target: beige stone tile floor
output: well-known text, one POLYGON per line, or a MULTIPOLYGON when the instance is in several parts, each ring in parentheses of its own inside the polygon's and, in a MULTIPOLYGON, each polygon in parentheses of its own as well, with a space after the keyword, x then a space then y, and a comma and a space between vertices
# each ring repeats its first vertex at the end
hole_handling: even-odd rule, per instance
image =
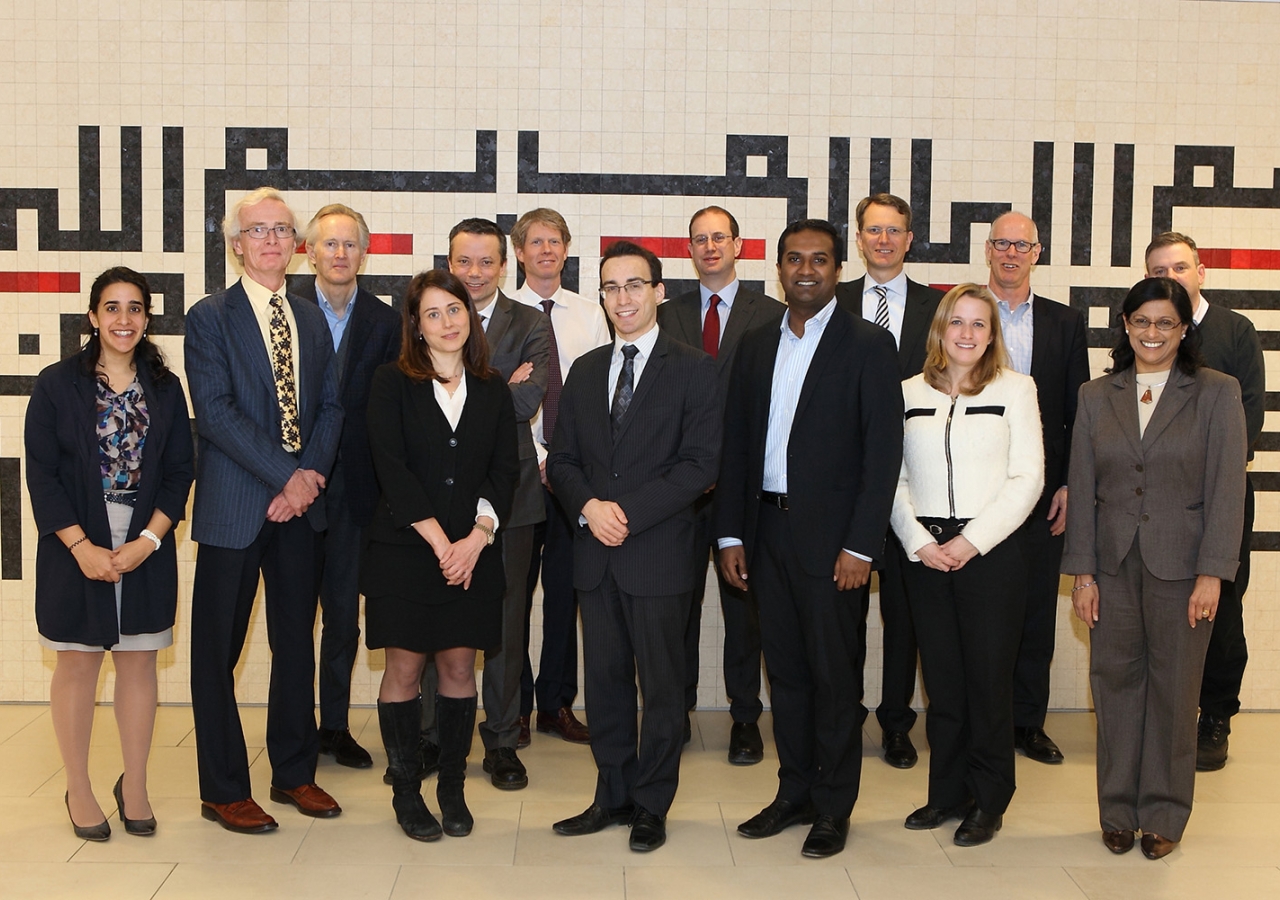
MULTIPOLYGON (((1094 717, 1084 713, 1053 713, 1047 727, 1068 758, 1059 768, 1018 759, 1019 789, 1000 835, 988 846, 964 849, 951 844, 949 827, 922 833, 903 830, 902 818, 926 798, 927 762, 922 721, 914 733, 922 758, 915 770, 897 771, 880 762, 874 717, 865 730, 862 796, 854 812, 848 849, 836 858, 814 862, 800 857, 803 827, 760 842, 740 838, 735 826, 770 800, 775 790, 776 756, 768 734, 763 765, 736 769, 724 760, 730 718, 723 712, 698 712, 682 764, 682 784, 668 821, 669 843, 651 855, 632 854, 622 827, 574 840, 554 835, 549 824, 589 804, 595 777, 588 750, 538 733, 522 757, 531 772, 528 790, 497 792, 481 774, 478 739, 471 760, 468 797, 477 821, 471 837, 421 845, 402 836, 392 817, 374 711, 352 710, 352 731, 376 756, 373 771, 349 770, 323 757, 316 780, 342 802, 344 813, 334 820, 311 820, 266 801, 282 825, 276 833, 258 836, 233 835, 200 818, 190 708, 160 708, 149 777, 160 832, 152 839, 131 838, 117 825, 109 843, 97 844, 75 840, 61 802, 63 773, 45 705, 0 705, 0 898, 94 898, 382 898, 455 897, 530 900, 663 900, 673 898, 752 900, 1038 898, 1070 900, 1245 900, 1280 896, 1280 714, 1245 714, 1236 718, 1227 769, 1198 777, 1196 806, 1183 844, 1163 861, 1149 863, 1137 851, 1115 858, 1100 844, 1094 790, 1094 717)), ((111 707, 98 708, 91 768, 100 802, 114 816, 110 790, 121 765, 111 707)), ((243 709, 256 797, 268 801, 269 770, 263 748, 265 709, 243 709)))

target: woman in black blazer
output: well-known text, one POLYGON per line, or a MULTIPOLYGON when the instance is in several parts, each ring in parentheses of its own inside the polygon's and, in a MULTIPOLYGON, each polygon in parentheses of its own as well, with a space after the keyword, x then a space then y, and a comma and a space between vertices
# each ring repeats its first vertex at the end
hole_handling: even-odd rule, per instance
POLYGON ((505 577, 498 528, 509 515, 519 470, 514 405, 507 383, 489 366, 486 338, 462 281, 445 271, 433 270, 418 274, 409 285, 403 307, 401 358, 375 371, 368 406, 368 425, 373 461, 382 495, 368 530, 361 566, 361 590, 366 596, 366 639, 369 649, 386 649, 386 663, 379 693, 379 721, 387 753, 397 821, 408 836, 425 841, 438 839, 442 829, 422 800, 418 749, 421 702, 419 684, 428 654, 434 654, 439 681, 436 711, 440 750, 437 794, 446 834, 463 837, 474 825, 464 800, 463 785, 476 712, 475 653, 499 645, 505 577))
POLYGON ((179 379, 170 372, 160 351, 145 335, 152 305, 147 280, 129 268, 117 267, 105 271, 92 284, 88 314, 93 333, 80 353, 43 370, 36 381, 26 415, 27 481, 39 537, 36 562, 36 615, 41 645, 58 652, 50 692, 51 714, 67 776, 66 805, 78 838, 101 841, 110 838, 110 828, 89 784, 88 758, 97 681, 105 650, 112 650, 116 677, 114 703, 125 767, 113 790, 120 818, 128 834, 153 835, 156 826, 147 796, 146 771, 157 703, 156 651, 171 644, 176 609, 177 569, 173 525, 184 516, 193 473, 192 435, 186 401, 179 379))

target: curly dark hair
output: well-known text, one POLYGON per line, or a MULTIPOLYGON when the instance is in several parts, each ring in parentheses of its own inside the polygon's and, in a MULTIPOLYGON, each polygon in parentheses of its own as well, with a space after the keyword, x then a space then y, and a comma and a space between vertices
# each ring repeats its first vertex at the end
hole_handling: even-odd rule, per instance
MULTIPOLYGON (((141 294, 146 319, 149 324, 152 313, 152 297, 148 282, 143 275, 127 267, 118 266, 107 269, 96 278, 90 289, 88 311, 97 314, 105 290, 112 285, 121 283, 133 285, 141 294)), ((173 377, 163 353, 157 345, 149 339, 145 329, 134 351, 135 367, 140 371, 144 369, 154 384, 163 384, 173 377)), ((98 377, 97 369, 102 350, 101 339, 94 328, 80 353, 82 372, 92 377, 98 377)))

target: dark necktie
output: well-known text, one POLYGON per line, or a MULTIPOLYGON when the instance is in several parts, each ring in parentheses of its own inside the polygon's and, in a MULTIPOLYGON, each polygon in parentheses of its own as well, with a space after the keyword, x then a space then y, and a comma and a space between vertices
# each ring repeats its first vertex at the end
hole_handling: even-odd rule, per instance
POLYGON ((887 296, 888 296, 887 288, 882 285, 874 285, 873 290, 878 299, 875 318, 875 324, 887 330, 890 330, 890 322, 887 296))
POLYGON ((563 385, 561 367, 554 325, 551 321, 551 312, 554 304, 552 299, 541 300, 542 307, 549 319, 549 349, 548 380, 543 402, 543 441, 549 446, 551 442, 558 413, 558 404, 563 385))
POLYGON ((718 308, 720 299, 718 295, 712 294, 709 299, 709 307, 704 320, 702 337, 703 349, 713 358, 718 358, 718 348, 721 336, 718 308))
POLYGON ((270 300, 271 315, 270 322, 271 356, 272 368, 280 414, 282 443, 294 453, 301 451, 301 445, 296 388, 293 371, 291 331, 283 307, 283 298, 278 294, 273 294, 270 300))
POLYGON ((632 344, 625 344, 622 349, 624 360, 614 393, 611 410, 612 436, 616 440, 624 417, 633 398, 634 384, 634 360, 639 348, 632 344))

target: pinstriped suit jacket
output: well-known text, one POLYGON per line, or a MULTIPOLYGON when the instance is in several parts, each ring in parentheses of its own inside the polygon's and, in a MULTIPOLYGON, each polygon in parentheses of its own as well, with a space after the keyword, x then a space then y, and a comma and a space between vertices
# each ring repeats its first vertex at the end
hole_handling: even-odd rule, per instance
MULTIPOLYGON (((260 532, 271 499, 280 492, 296 468, 312 469, 328 477, 337 450, 343 416, 337 397, 332 340, 324 315, 315 303, 291 294, 286 295, 298 327, 294 339, 299 371, 298 398, 303 449, 298 459, 283 449, 276 391, 267 349, 245 291, 238 281, 227 290, 204 298, 187 312, 184 345, 185 363, 198 435, 197 480, 191 532, 195 541, 231 549, 246 548, 260 532)), ((312 527, 319 532, 327 526, 323 494, 305 513, 312 527)))

